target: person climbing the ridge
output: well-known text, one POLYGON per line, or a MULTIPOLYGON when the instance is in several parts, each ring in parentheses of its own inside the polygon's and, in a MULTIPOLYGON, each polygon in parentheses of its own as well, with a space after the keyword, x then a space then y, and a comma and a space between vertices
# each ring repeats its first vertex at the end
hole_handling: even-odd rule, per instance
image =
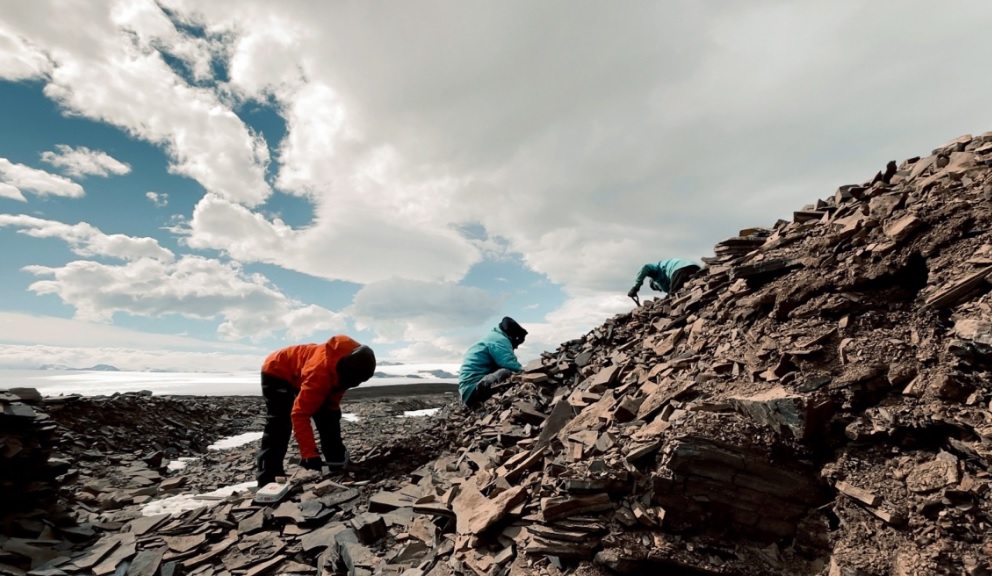
POLYGON ((462 403, 471 408, 476 407, 494 394, 498 385, 508 379, 511 375, 522 371, 522 367, 513 350, 523 343, 528 332, 510 317, 504 317, 498 326, 468 349, 459 372, 459 392, 462 403))
POLYGON ((702 269, 692 261, 678 258, 673 258, 660 261, 656 263, 649 263, 642 266, 637 275, 634 285, 628 293, 628 297, 635 298, 646 277, 650 279, 650 286, 653 290, 665 292, 669 295, 677 293, 687 281, 702 269))
POLYGON ((263 363, 261 374, 262 392, 266 408, 266 417, 261 444, 257 457, 256 477, 259 488, 274 481, 276 477, 286 475, 283 464, 292 431, 299 447, 302 467, 312 470, 320 470, 325 466, 342 469, 348 462, 349 456, 341 436, 341 412, 340 403, 346 391, 372 378, 377 365, 373 350, 345 335, 335 335, 325 343, 293 345, 271 353, 263 363), (323 459, 316 445, 311 418, 319 434, 323 459))

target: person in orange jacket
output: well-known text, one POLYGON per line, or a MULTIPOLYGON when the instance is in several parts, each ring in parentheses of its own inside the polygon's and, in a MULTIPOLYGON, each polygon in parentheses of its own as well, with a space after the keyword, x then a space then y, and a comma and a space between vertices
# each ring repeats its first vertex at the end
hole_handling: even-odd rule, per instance
POLYGON ((266 407, 266 420, 257 459, 256 476, 259 488, 285 474, 283 465, 291 433, 295 435, 300 452, 302 467, 319 471, 323 466, 342 467, 348 462, 348 454, 341 437, 341 415, 340 403, 346 391, 370 379, 376 369, 376 360, 372 349, 345 335, 335 335, 324 344, 306 344, 291 346, 274 352, 267 357, 262 367, 261 378, 262 392, 266 407), (311 418, 319 433, 323 459, 317 449, 311 418))

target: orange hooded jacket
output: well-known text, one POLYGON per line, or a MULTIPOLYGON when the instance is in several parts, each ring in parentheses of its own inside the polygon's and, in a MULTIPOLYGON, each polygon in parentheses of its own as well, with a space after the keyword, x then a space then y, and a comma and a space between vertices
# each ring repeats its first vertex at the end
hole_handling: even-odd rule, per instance
POLYGON ((324 344, 307 344, 291 346, 274 352, 267 357, 261 372, 286 381, 299 390, 291 413, 292 425, 302 460, 319 456, 311 423, 311 417, 324 405, 333 410, 340 410, 340 402, 346 390, 339 383, 336 367, 339 360, 359 347, 359 343, 346 335, 335 335, 324 344))

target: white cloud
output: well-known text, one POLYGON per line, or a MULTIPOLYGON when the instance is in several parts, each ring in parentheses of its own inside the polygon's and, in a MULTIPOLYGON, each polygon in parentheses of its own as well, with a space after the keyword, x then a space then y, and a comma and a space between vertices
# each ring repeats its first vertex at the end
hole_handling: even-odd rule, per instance
POLYGON ((264 167, 268 160, 266 145, 207 90, 187 86, 179 80, 157 54, 144 54, 124 46, 120 51, 109 55, 107 61, 79 63, 75 66, 58 66, 45 93, 72 112, 120 126, 139 138, 164 146, 173 160, 170 171, 196 180, 208 190, 246 204, 257 204, 267 197, 269 190, 264 180, 264 167))
POLYGON ((319 277, 365 283, 396 277, 426 281, 457 281, 478 258, 478 250, 453 230, 428 226, 398 219, 395 213, 382 212, 361 203, 348 205, 348 199, 342 198, 339 207, 332 199, 322 206, 313 227, 294 229, 279 220, 270 221, 262 215, 213 195, 207 195, 196 206, 191 220, 183 230, 188 236, 186 242, 192 248, 221 250, 236 260, 247 262, 265 262, 319 277))
POLYGON ((169 262, 175 258, 172 252, 160 246, 156 239, 148 237, 137 238, 120 234, 107 235, 88 223, 67 224, 24 215, 0 214, 0 227, 13 227, 20 228, 20 233, 37 238, 57 238, 67 242, 74 253, 83 256, 105 256, 129 260, 148 258, 169 262))
POLYGON ((157 207, 164 207, 168 205, 168 193, 158 193, 153 191, 149 191, 144 195, 157 207))
POLYGON ((542 351, 553 351, 563 342, 577 338, 619 313, 628 312, 635 306, 625 295, 597 292, 586 292, 572 296, 559 308, 546 314, 542 322, 521 323, 528 333, 524 344, 518 349, 518 356, 522 359, 530 359, 538 357, 542 351))
MULTIPOLYGON (((477 318, 474 324, 465 324, 476 328, 472 330, 447 331, 421 329, 423 322, 412 322, 392 335, 407 344, 392 352, 391 357, 403 362, 460 362, 467 348, 497 325, 504 313, 516 319, 528 332, 525 342, 514 352, 523 364, 539 357, 541 353, 554 351, 563 342, 580 337, 617 314, 632 311, 634 303, 623 295, 600 292, 585 292, 569 297, 561 306, 546 314, 541 321, 525 321, 511 311, 490 310, 490 316, 477 318)), ((375 323, 369 322, 369 328, 378 331, 383 321, 375 323)), ((384 326, 390 326, 390 322, 386 321, 384 326)))
POLYGON ((74 147, 62 144, 56 145, 57 152, 49 151, 42 152, 41 160, 63 170, 67 174, 77 177, 93 175, 106 177, 112 174, 121 175, 129 173, 132 169, 129 165, 114 158, 104 152, 90 149, 84 146, 74 147))
POLYGON ((281 318, 282 323, 285 327, 285 338, 292 341, 301 341, 316 334, 321 335, 339 332, 346 328, 346 314, 334 312, 322 307, 314 305, 306 305, 293 308, 285 312, 281 318))
POLYGON ((992 114, 974 114, 992 94, 992 80, 972 72, 983 67, 984 31, 992 21, 992 4, 973 0, 962 10, 939 10, 920 0, 899 4, 899 23, 890 17, 895 4, 842 1, 799 7, 788 2, 628 3, 622 8, 564 3, 472 5, 446 1, 424 6, 322 4, 244 2, 169 0, 168 6, 229 34, 238 65, 231 81, 246 96, 274 95, 286 111, 290 130, 280 150, 280 185, 345 214, 367 196, 383 211, 411 205, 418 221, 436 228, 477 221, 523 256, 528 265, 571 290, 623 290, 640 263, 670 256, 699 257, 737 228, 764 224, 853 178, 868 177, 887 160, 927 150, 936 141, 992 123, 992 114), (273 38, 273 53, 258 48, 273 38), (411 193, 438 188, 438 194, 411 193))
POLYGON ((144 1, 116 2, 112 10, 112 20, 122 29, 131 33, 143 51, 158 50, 182 61, 195 81, 212 80, 212 66, 214 58, 220 56, 221 46, 213 39, 188 35, 177 30, 176 26, 155 3, 144 1))
MULTIPOLYGON (((101 364, 110 365, 125 371, 154 371, 207 372, 257 370, 261 365, 267 353, 247 354, 235 354, 189 350, 142 349, 129 346, 116 348, 94 347, 78 347, 78 341, 69 347, 38 345, 0 345, 0 369, 34 370, 42 366, 66 366, 72 368, 87 368, 101 364)), ((89 334, 79 336, 88 338, 89 334)))
MULTIPOLYGON (((229 50, 229 87, 243 97, 262 100, 268 94, 285 94, 306 84, 307 61, 301 61, 301 48, 307 41, 311 41, 316 29, 308 23, 275 11, 268 10, 262 5, 247 6, 247 17, 260 25, 248 28, 237 26, 240 33, 233 37, 229 50)), ((228 24, 221 24, 221 28, 229 31, 228 24)))
MULTIPOLYGON (((407 363, 418 362, 460 362, 469 346, 495 327, 503 315, 514 317, 528 332, 525 342, 514 352, 523 364, 539 357, 541 353, 554 351, 563 342, 580 337, 617 314, 631 311, 635 304, 623 295, 600 292, 585 292, 570 297, 559 307, 545 315, 541 321, 526 321, 513 311, 503 310, 491 310, 488 317, 480 317, 461 330, 424 329, 424 323, 415 320, 407 324, 380 319, 375 322, 367 321, 369 329, 375 330, 383 342, 403 342, 402 346, 392 351, 391 358, 407 363), (389 334, 389 328, 398 328, 389 334)), ((384 319, 389 314, 381 314, 384 319)))
POLYGON ((107 322, 117 313, 153 318, 174 315, 200 320, 223 319, 217 330, 221 338, 230 340, 243 339, 257 340, 283 331, 293 339, 323 331, 343 328, 345 324, 342 315, 320 307, 305 305, 289 298, 273 287, 262 276, 245 274, 239 266, 199 257, 185 255, 175 262, 166 262, 144 259, 116 266, 86 261, 71 262, 61 267, 28 266, 23 269, 38 276, 49 276, 53 278, 32 283, 29 289, 40 295, 53 294, 75 309, 77 319, 94 322, 107 322))
POLYGON ((84 196, 84 190, 80 185, 67 178, 21 164, 14 163, 5 158, 0 158, 0 183, 7 185, 0 192, 6 197, 20 200, 24 200, 21 191, 29 191, 40 196, 57 196, 73 198, 78 198, 84 196))
POLYGON ((0 322, 5 328, 0 338, 0 369, 34 369, 42 365, 64 365, 74 367, 86 367, 98 364, 111 364, 122 370, 167 370, 186 371, 257 370, 268 351, 241 344, 216 342, 180 336, 142 332, 105 324, 16 312, 0 311, 0 322))
POLYGON ((477 338, 467 337, 460 338, 434 337, 429 339, 421 337, 394 351, 391 355, 396 361, 407 363, 439 363, 460 362, 468 346, 477 338))
MULTIPOLYGON (((286 95, 289 99, 286 111, 287 135, 280 147, 280 161, 283 165, 280 171, 278 183, 280 188, 301 194, 310 193, 315 194, 335 192, 330 187, 345 189, 346 185, 336 184, 328 164, 335 156, 347 151, 348 147, 359 145, 358 136, 347 132, 344 106, 330 87, 319 83, 311 83, 301 87, 291 95, 286 95), (325 163, 319 163, 312 161, 318 157, 325 158, 325 163)), ((357 169, 355 176, 361 176, 357 169)))
POLYGON ((18 188, 6 183, 0 182, 0 197, 19 201, 26 202, 27 200, 18 188))
POLYGON ((36 48, 30 45, 23 39, 6 30, 0 21, 0 77, 13 81, 18 81, 41 77, 49 71, 50 64, 47 58, 36 48))
POLYGON ((155 349, 184 351, 199 350, 212 353, 253 354, 263 352, 257 348, 246 344, 203 340, 179 335, 144 332, 102 323, 94 323, 52 316, 0 310, 0 324, 9 328, 0 333, 0 344, 36 344, 41 346, 64 347, 72 346, 85 339, 93 346, 105 348, 121 348, 142 346, 155 349))
POLYGON ((394 279, 367 284, 355 296, 347 312, 353 317, 357 328, 373 330, 383 341, 394 341, 406 339, 419 339, 438 331, 477 326, 498 312, 500 301, 481 288, 462 286, 451 283, 439 283, 394 279))
POLYGON ((3 11, 2 19, 10 34, 29 39, 50 57, 51 69, 46 72, 45 94, 60 104, 66 112, 118 126, 135 137, 162 146, 172 159, 170 171, 196 180, 208 190, 244 204, 259 204, 271 193, 263 175, 269 158, 267 146, 258 134, 253 133, 211 89, 189 85, 167 65, 159 49, 185 59, 202 73, 209 48, 192 38, 182 36, 152 1, 114 1, 109 12, 105 3, 56 7, 43 1, 3 11), (57 10, 59 18, 49 17, 57 10))
MULTIPOLYGON (((575 297, 533 329, 528 350, 574 337, 630 303, 623 297, 641 263, 671 256, 698 257, 742 226, 765 225, 843 184, 868 177, 888 160, 924 152, 953 135, 992 126, 992 78, 982 74, 992 3, 964 0, 952 11, 918 0, 864 2, 845 0, 800 6, 792 2, 629 2, 621 7, 570 2, 469 4, 443 1, 427 4, 160 0, 176 18, 204 28, 206 38, 185 34, 150 0, 120 0, 58 7, 64 18, 48 18, 54 7, 41 1, 0 11, 8 55, 0 56, 0 76, 44 78, 47 93, 70 113, 108 122, 167 150, 175 172, 198 180, 207 191, 183 226, 189 248, 220 250, 239 261, 268 263, 320 277, 370 284, 368 327, 381 326, 380 338, 418 337, 404 353, 438 355, 461 347, 435 313, 397 312, 371 298, 389 278, 455 284, 479 261, 513 255, 575 297), (253 210, 271 197, 264 175, 270 159, 266 145, 231 110, 249 99, 271 102, 286 121, 286 139, 275 143, 278 190, 313 202, 314 220, 297 228, 253 210), (227 82, 211 77, 212 67, 227 58, 227 82), (186 72, 176 75, 162 54, 181 60, 186 72)), ((17 186, 1 178, 0 196, 24 200, 17 186)))

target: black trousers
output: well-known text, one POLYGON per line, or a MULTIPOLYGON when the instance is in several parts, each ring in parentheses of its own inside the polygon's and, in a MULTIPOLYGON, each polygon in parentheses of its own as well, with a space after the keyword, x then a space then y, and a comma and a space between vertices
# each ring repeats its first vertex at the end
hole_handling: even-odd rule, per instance
POLYGON ((476 407, 494 395, 497 391, 496 387, 514 374, 508 369, 502 368, 481 378, 465 404, 471 408, 476 407))
POLYGON ((687 281, 700 271, 700 266, 690 265, 676 270, 672 275, 670 286, 671 287, 670 294, 675 294, 682 288, 687 281))
MULTIPOLYGON (((262 392, 266 408, 266 417, 261 444, 257 457, 256 477, 260 486, 273 481, 275 477, 285 475, 284 461, 292 433, 291 413, 298 391, 287 381, 262 373, 261 378, 262 392)), ((324 458, 333 461, 343 461, 345 450, 341 435, 341 411, 324 406, 312 416, 318 434, 324 458)))

